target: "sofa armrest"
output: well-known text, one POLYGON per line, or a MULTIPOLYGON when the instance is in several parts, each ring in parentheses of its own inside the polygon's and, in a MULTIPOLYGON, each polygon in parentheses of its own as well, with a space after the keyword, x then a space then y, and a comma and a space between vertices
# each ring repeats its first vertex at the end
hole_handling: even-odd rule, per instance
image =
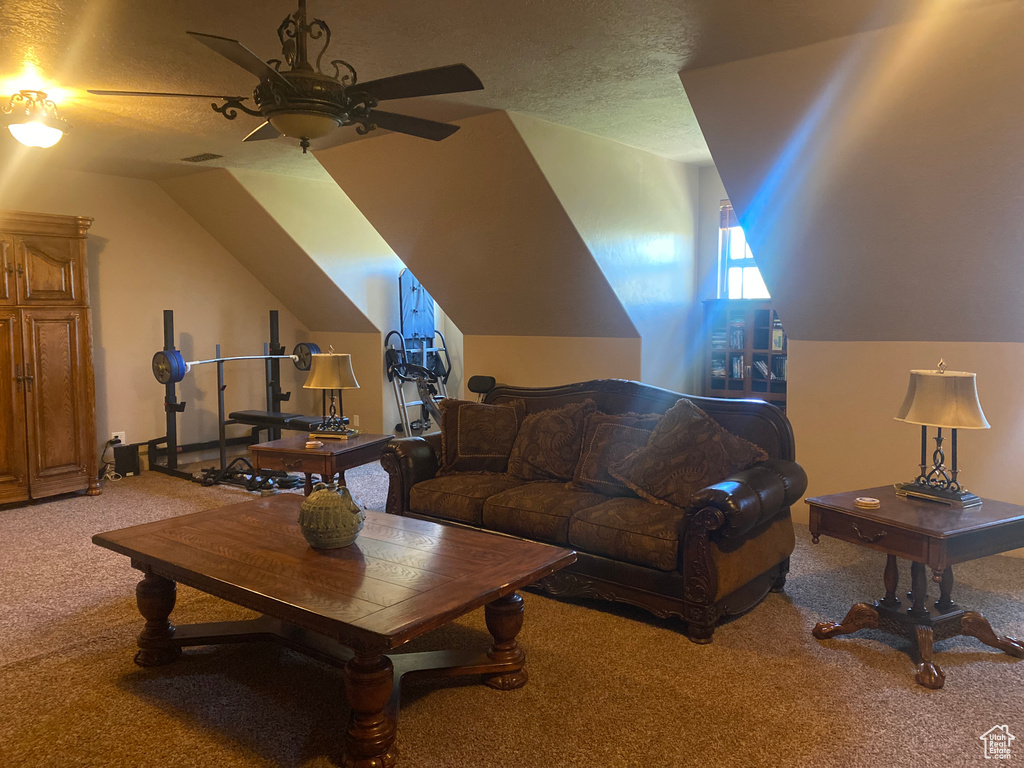
POLYGON ((401 515, 409 510, 409 491, 417 483, 435 476, 439 468, 438 456, 434 444, 438 440, 431 440, 433 435, 393 439, 386 444, 381 455, 381 466, 389 473, 389 486, 386 505, 386 512, 401 515))
POLYGON ((705 488, 694 494, 690 507, 699 515, 703 511, 717 510, 719 514, 705 515, 703 523, 710 530, 716 530, 722 538, 738 538, 775 517, 801 498, 807 487, 807 477, 802 467, 794 461, 771 459, 735 474, 725 480, 705 488))

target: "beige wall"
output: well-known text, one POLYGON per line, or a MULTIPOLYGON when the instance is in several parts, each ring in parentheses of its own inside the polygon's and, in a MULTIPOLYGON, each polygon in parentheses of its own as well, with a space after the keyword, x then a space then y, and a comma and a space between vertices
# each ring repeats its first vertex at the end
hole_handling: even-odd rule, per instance
POLYGON ((509 116, 559 200, 603 272, 642 338, 642 381, 678 391, 694 391, 700 380, 701 346, 689 322, 694 315, 698 202, 698 169, 621 144, 513 112, 509 116))
MULTIPOLYGON (((476 336, 466 335, 464 339, 465 381, 475 375, 493 376, 499 383, 521 386, 543 387, 602 378, 620 378, 638 380, 641 374, 641 343, 639 339, 571 337, 540 337, 476 336)), ((461 396, 473 399, 477 396, 464 390, 461 396)))
POLYGON ((695 281, 698 302, 717 298, 718 264, 720 241, 720 208, 722 200, 729 198, 716 168, 713 165, 699 168, 699 193, 696 272, 695 281))
MULTIPOLYGON (((282 342, 289 348, 310 336, 297 318, 154 182, 77 172, 63 172, 30 163, 13 171, 8 167, 0 187, 0 208, 88 216, 96 218, 87 240, 95 354, 98 439, 103 443, 111 431, 126 431, 128 441, 139 442, 165 435, 163 388, 151 375, 151 355, 163 346, 162 309, 174 309, 177 345, 187 360, 211 358, 218 342, 224 355, 263 354, 263 344, 269 341, 269 309, 279 310, 282 342)), ((208 365, 196 367, 179 386, 179 400, 187 402, 186 411, 178 417, 180 443, 217 439, 216 367, 208 365)), ((227 409, 265 409, 264 372, 259 360, 226 365, 227 409)), ((304 376, 286 361, 282 366, 282 387, 294 393, 288 407, 299 411, 308 407, 300 387, 304 376)), ((228 434, 244 434, 246 430, 234 426, 228 434)))

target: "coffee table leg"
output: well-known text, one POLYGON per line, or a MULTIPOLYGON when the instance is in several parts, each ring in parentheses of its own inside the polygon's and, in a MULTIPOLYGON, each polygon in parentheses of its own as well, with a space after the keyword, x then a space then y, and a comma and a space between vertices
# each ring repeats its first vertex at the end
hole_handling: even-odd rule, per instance
POLYGON ((933 653, 933 630, 930 626, 916 625, 915 630, 915 636, 920 662, 917 667, 915 678, 920 685, 932 689, 939 689, 943 687, 945 677, 943 671, 932 661, 933 653))
POLYGON ((856 603, 848 612, 841 623, 831 622, 823 622, 816 624, 812 631, 813 636, 818 639, 829 639, 839 635, 849 634, 865 628, 878 628, 878 613, 875 608, 865 603, 856 603))
POLYGON ((344 671, 347 698, 352 712, 346 736, 343 764, 346 768, 390 768, 397 763, 397 751, 395 744, 395 722, 385 710, 391 697, 394 675, 393 664, 389 658, 380 654, 357 653, 345 666, 344 671))
POLYGON ((529 679, 525 666, 525 652, 519 645, 516 638, 522 627, 524 611, 524 602, 521 596, 514 592, 485 605, 485 623, 495 642, 487 656, 494 661, 518 667, 508 672, 484 675, 484 683, 493 688, 501 690, 512 690, 524 686, 529 679))
POLYGON ((312 478, 312 473, 304 473, 305 477, 304 492, 304 496, 309 496, 312 492, 313 487, 312 478))
POLYGON ((997 636, 991 627, 987 619, 980 613, 973 611, 968 611, 963 614, 961 621, 961 633, 979 639, 982 643, 1000 650, 1012 656, 1019 658, 1024 658, 1024 643, 1014 638, 1003 636, 997 636))
POLYGON ((141 614, 147 621, 137 640, 139 649, 134 659, 136 664, 143 667, 156 666, 171 663, 181 656, 181 648, 167 643, 174 635, 175 629, 168 618, 174 607, 176 599, 176 582, 148 572, 137 585, 136 590, 137 605, 141 614))

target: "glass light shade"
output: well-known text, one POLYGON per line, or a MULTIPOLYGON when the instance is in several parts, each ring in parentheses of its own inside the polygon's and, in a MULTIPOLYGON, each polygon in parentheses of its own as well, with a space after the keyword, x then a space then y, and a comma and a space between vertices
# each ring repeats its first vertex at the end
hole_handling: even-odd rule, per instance
POLYGON ((339 125, 338 121, 330 117, 321 114, 300 112, 284 112, 272 115, 268 119, 270 124, 286 137, 312 139, 320 138, 329 134, 339 125))
POLYGON ((302 384, 304 388, 333 390, 334 389, 357 389, 359 385, 355 377, 351 362, 351 354, 312 354, 312 362, 306 382, 302 384))
POLYGON ((8 129, 17 141, 26 146, 32 147, 47 148, 54 146, 63 136, 63 131, 38 121, 34 121, 7 125, 8 129))
POLYGON ((926 426, 960 429, 985 429, 990 428, 979 401, 976 386, 976 374, 962 371, 912 370, 905 399, 895 419, 899 421, 926 426))

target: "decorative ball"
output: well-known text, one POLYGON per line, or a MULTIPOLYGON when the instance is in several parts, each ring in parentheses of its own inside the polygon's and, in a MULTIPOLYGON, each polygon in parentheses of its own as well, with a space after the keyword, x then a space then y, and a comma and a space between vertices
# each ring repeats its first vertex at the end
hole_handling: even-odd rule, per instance
POLYGON ((362 528, 365 520, 365 513, 353 499, 347 487, 342 487, 335 492, 323 483, 318 483, 312 493, 301 504, 298 522, 303 534, 310 546, 317 549, 332 549, 347 546, 354 542, 362 528))

